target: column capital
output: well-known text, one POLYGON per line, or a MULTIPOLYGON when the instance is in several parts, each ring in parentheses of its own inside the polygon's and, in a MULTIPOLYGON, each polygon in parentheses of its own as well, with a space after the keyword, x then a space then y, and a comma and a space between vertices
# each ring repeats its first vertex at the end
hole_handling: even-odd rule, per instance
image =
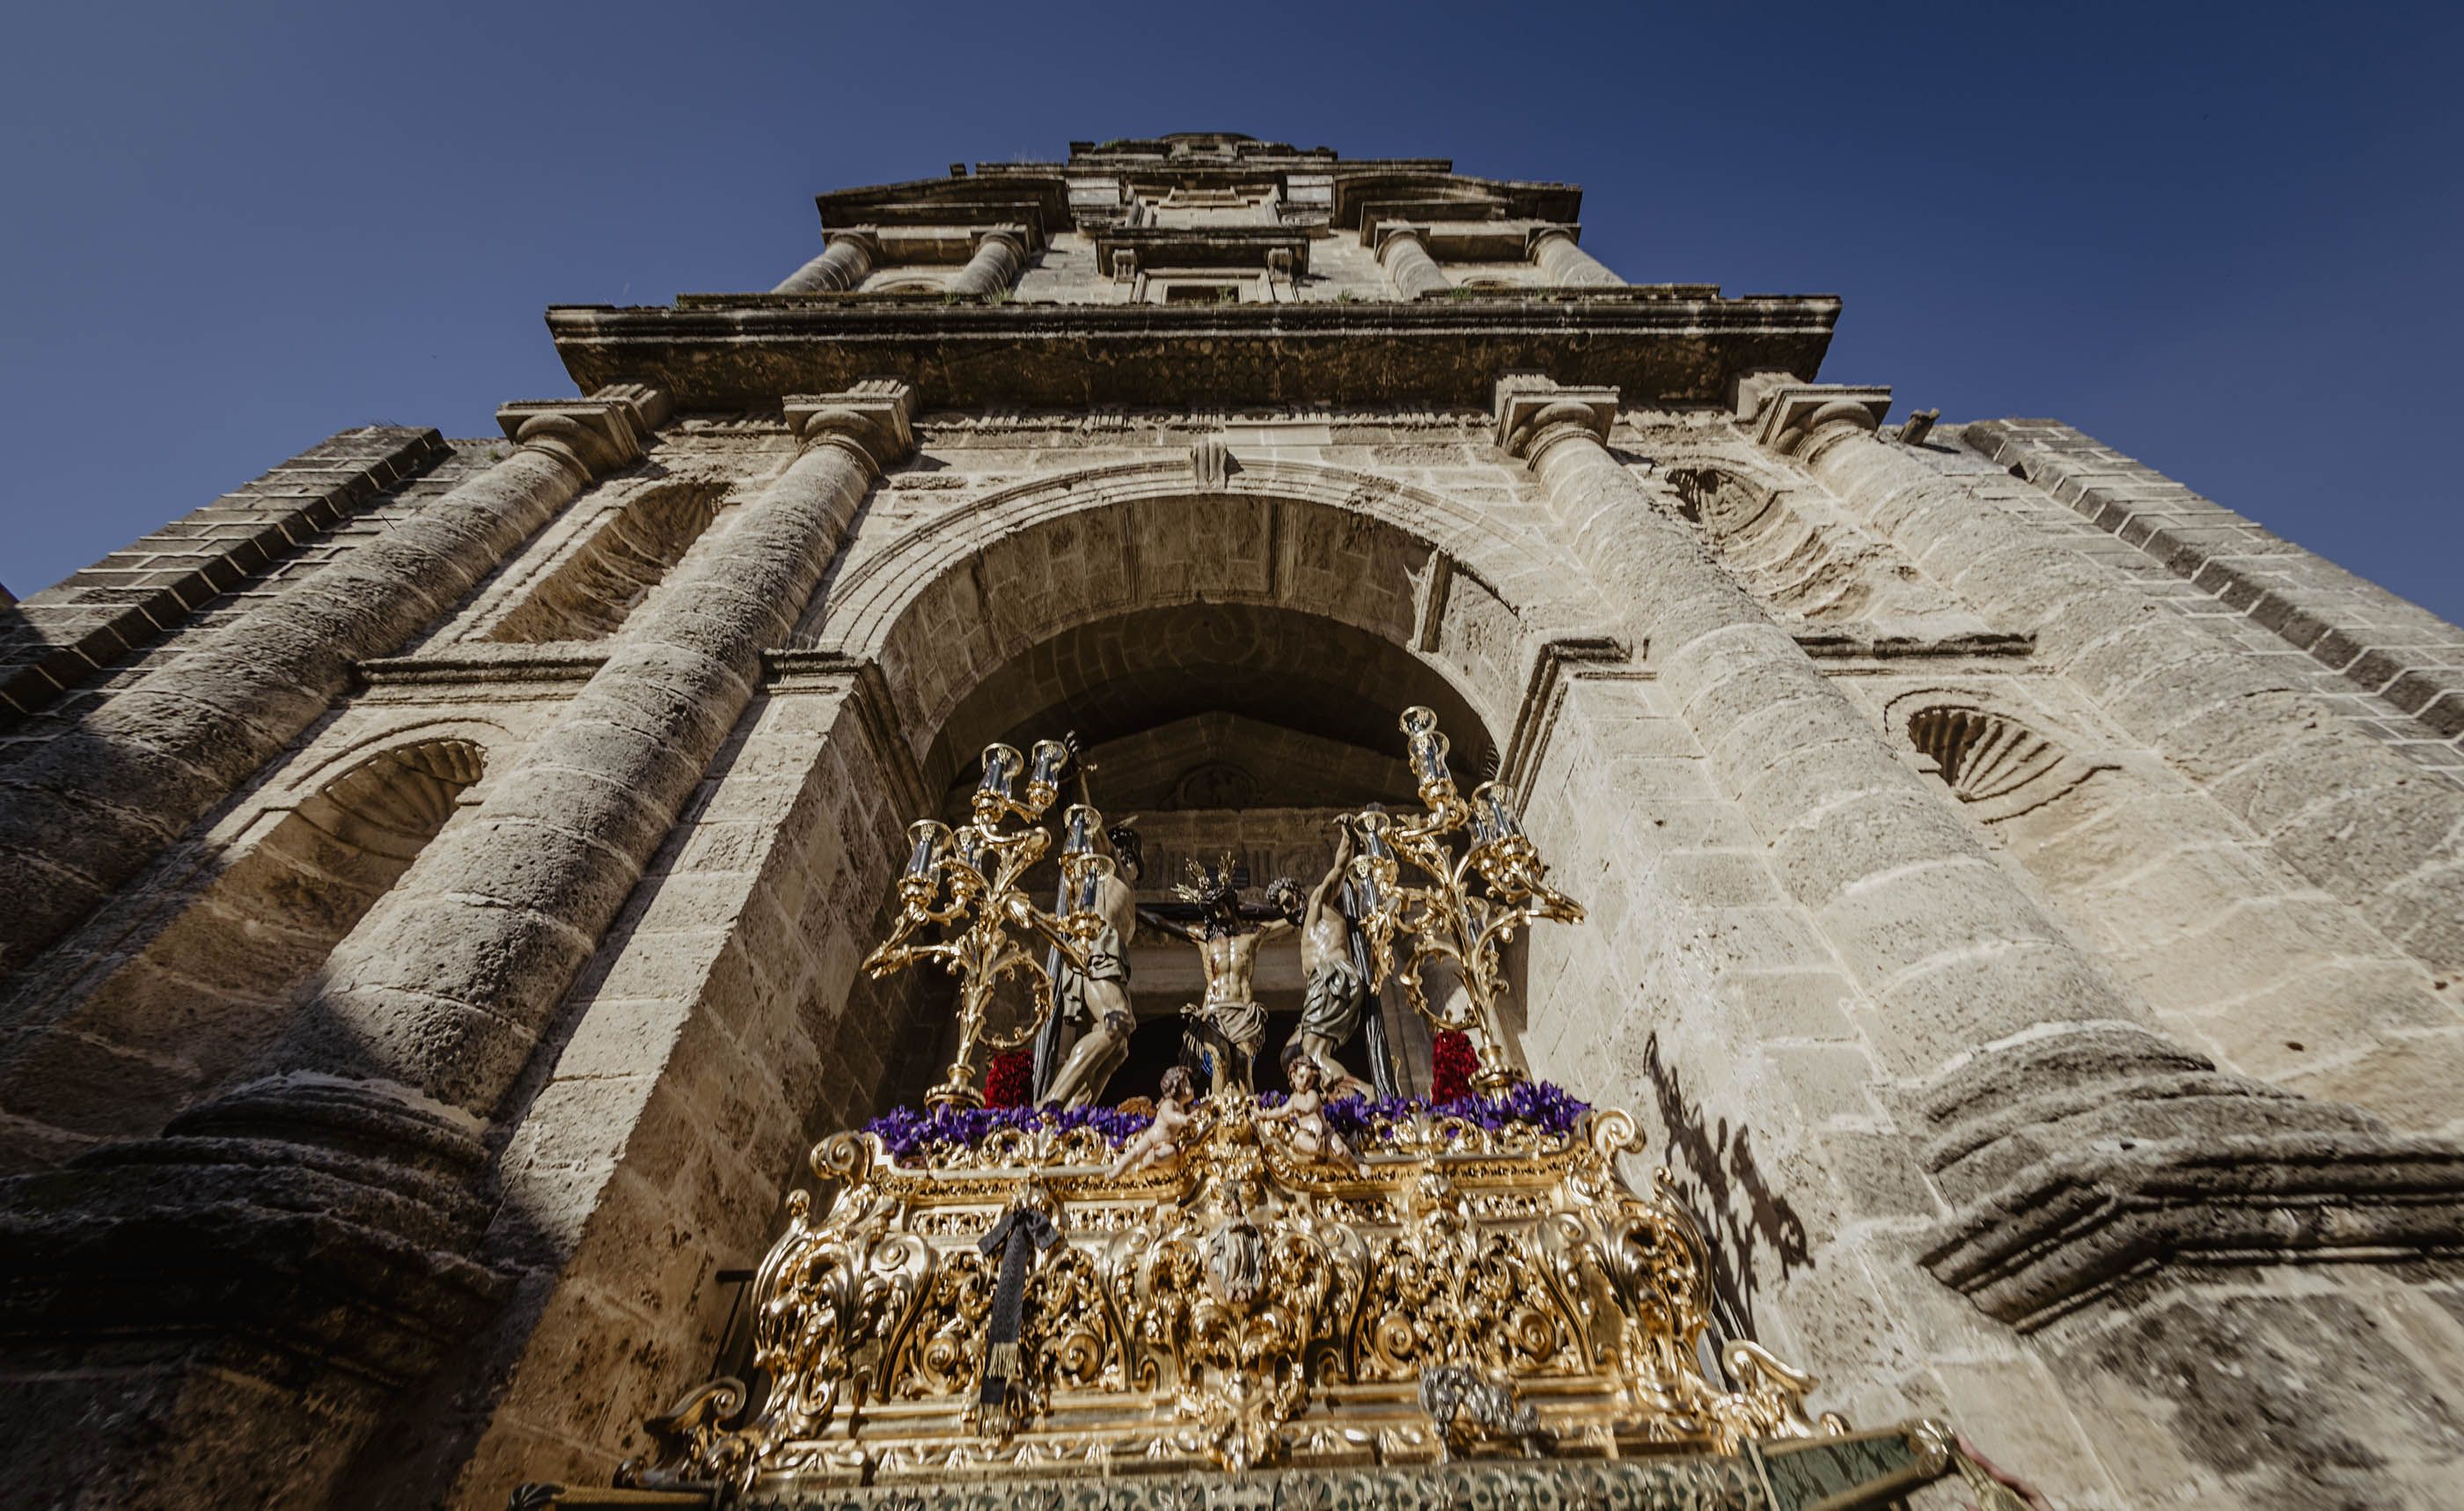
POLYGON ((1803 383, 1787 373, 1750 373, 1738 382, 1735 414, 1739 422, 1750 428, 1757 443, 1781 454, 1793 454, 1816 428, 1845 421, 1867 432, 1877 430, 1891 406, 1892 391, 1887 385, 1850 385, 1803 383))
POLYGON ((1030 229, 1021 225, 1005 225, 979 229, 975 237, 974 248, 978 254, 981 252, 986 243, 997 241, 1006 245, 1023 262, 1032 249, 1030 229))
POLYGON ((1382 259, 1389 242, 1398 237, 1407 237, 1425 244, 1426 227, 1420 224, 1403 221, 1377 221, 1365 231, 1363 238, 1375 255, 1382 259))
POLYGON ((671 409, 664 391, 638 385, 615 385, 581 399, 516 401, 500 405, 496 418, 505 434, 522 447, 554 455, 573 466, 587 479, 596 480, 642 459, 656 423, 666 418, 671 409))
POLYGON ((1536 260, 1540 244, 1552 237, 1561 237, 1579 246, 1580 227, 1578 223, 1539 223, 1529 227, 1525 237, 1525 255, 1527 260, 1536 260))
POLYGON ((1533 454, 1533 442, 1543 430, 1561 424, 1578 425, 1605 445, 1619 404, 1619 389, 1606 385, 1564 386, 1537 374, 1514 373, 1497 380, 1494 394, 1497 444, 1510 455, 1529 460, 1533 454))
POLYGON ((782 401, 782 411, 789 428, 808 448, 830 444, 856 452, 875 473, 906 457, 914 447, 913 430, 913 388, 895 379, 862 380, 853 389, 829 394, 789 396, 782 401))

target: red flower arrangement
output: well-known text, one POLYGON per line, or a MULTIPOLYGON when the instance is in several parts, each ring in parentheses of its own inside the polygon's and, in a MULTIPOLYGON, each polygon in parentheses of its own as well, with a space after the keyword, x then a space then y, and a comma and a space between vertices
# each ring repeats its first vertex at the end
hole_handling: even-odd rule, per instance
POLYGON ((1472 1095, 1472 1081, 1479 1068, 1467 1034, 1458 1030, 1445 1030, 1436 1035, 1433 1041, 1431 1102, 1438 1103, 1456 1101, 1472 1095))
POLYGON ((1028 1106, 1032 1094, 1034 1054, 1030 1047, 1023 1047, 998 1055, 991 1062, 985 1078, 985 1102, 988 1106, 1010 1107, 1028 1106))

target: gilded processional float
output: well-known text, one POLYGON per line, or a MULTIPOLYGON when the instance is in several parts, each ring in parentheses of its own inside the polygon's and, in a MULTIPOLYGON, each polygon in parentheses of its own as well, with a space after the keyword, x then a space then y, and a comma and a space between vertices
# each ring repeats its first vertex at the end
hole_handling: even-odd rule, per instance
POLYGON ((1043 823, 1077 761, 1070 742, 989 747, 966 823, 915 822, 893 931, 865 964, 874 975, 932 964, 956 979, 956 1055, 923 1106, 825 1140, 811 1157, 828 1202, 800 1193, 753 1282, 751 1377, 713 1380, 649 1425, 657 1451, 623 1466, 610 1492, 529 1487, 533 1505, 987 1506, 1026 1494, 1056 1507, 1577 1505, 1789 1510, 1882 1505, 1957 1467, 1983 1502, 2016 1504, 1931 1422, 1859 1433, 1806 1405, 1815 1381, 1746 1339, 1712 1349, 1705 1244, 1662 1173, 1639 1192, 1618 1166, 1642 1149, 1633 1119, 1525 1078, 1498 1035, 1502 948, 1532 922, 1580 923, 1582 908, 1555 890, 1503 786, 1459 794, 1434 713, 1415 707, 1400 721, 1424 813, 1348 815, 1331 872, 1308 892, 1284 880, 1248 904, 1229 867, 1191 867, 1176 911, 1138 908, 1136 837, 1082 800, 1064 808, 1053 907, 1039 906, 1026 882, 1054 842, 1043 823), (1101 1101, 1132 1029, 1124 941, 1142 923, 1199 949, 1206 999, 1187 1009, 1187 1053, 1152 1098, 1101 1101), (1333 1054, 1362 1022, 1362 1002, 1387 979, 1470 1064, 1466 1096, 1413 1101, 1354 1080, 1333 1054), (1265 1019, 1248 986, 1261 940, 1299 932, 1309 1000, 1282 1061, 1282 1092, 1258 1087, 1265 1019), (1018 1106, 985 1106, 979 1061, 1022 1055, 1042 1036, 1042 1094, 1018 1106))

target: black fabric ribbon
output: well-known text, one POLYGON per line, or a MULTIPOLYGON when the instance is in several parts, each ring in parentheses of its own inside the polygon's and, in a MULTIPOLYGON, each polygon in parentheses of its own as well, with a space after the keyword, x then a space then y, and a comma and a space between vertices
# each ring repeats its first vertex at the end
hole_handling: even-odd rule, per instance
POLYGON ((1000 1266, 987 1330, 987 1351, 979 1402, 991 1408, 1005 1405, 1009 1382, 1017 1373, 1024 1285, 1032 1255, 1050 1248, 1061 1237, 1055 1225, 1041 1212, 1023 1205, 1011 1207, 979 1242, 979 1251, 988 1256, 1000 1253, 1000 1266))

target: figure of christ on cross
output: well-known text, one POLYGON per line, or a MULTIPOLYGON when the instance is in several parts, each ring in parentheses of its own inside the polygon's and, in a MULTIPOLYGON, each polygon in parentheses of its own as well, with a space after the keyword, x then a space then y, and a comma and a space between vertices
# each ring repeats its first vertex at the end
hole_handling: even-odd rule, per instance
MULTIPOLYGON (((1267 1018, 1255 999, 1253 977, 1260 944, 1299 926, 1297 906, 1275 909, 1243 903, 1240 897, 1241 877, 1226 865, 1199 872, 1192 863, 1193 884, 1175 887, 1176 892, 1197 906, 1194 919, 1173 918, 1154 909, 1140 908, 1137 918, 1144 924, 1195 944, 1199 951, 1204 981, 1203 1002, 1182 1011, 1190 1018, 1192 1033, 1211 1058, 1210 1092, 1253 1091, 1253 1060, 1265 1041, 1267 1018)), ((1271 895, 1281 888, 1293 905, 1297 903, 1288 883, 1268 889, 1271 895)))

